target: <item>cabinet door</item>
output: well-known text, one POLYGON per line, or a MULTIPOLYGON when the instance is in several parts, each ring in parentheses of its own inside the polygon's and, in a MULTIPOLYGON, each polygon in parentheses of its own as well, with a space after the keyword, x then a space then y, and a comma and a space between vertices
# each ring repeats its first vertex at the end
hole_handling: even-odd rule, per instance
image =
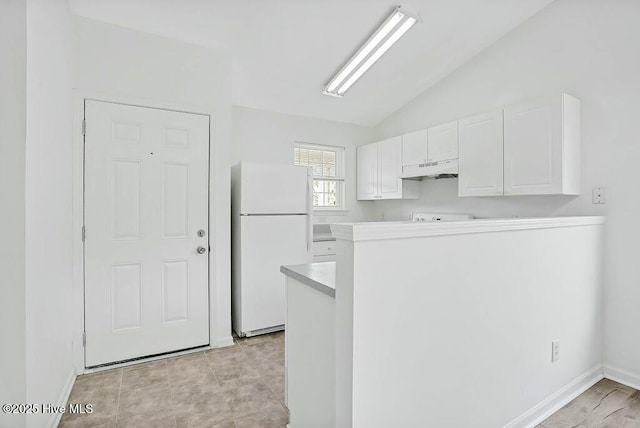
POLYGON ((378 177, 379 189, 378 193, 379 199, 402 199, 402 180, 400 177, 402 169, 402 138, 399 136, 378 142, 378 177))
POLYGON ((430 162, 436 162, 442 160, 454 159, 458 158, 458 122, 454 121, 434 127, 428 129, 428 140, 427 160, 430 162))
POLYGON ((366 145, 357 147, 357 200, 374 200, 378 194, 378 147, 376 143, 366 145))
POLYGON ((504 193, 512 195, 553 194, 562 192, 562 101, 560 97, 552 99, 509 107, 504 110, 504 193))
POLYGON ((459 121, 459 196, 494 196, 503 194, 503 114, 501 109, 492 112, 472 117, 459 121))
POLYGON ((424 163, 427 158, 427 130, 422 130, 410 133, 409 133, 402 136, 402 166, 415 166, 424 163))

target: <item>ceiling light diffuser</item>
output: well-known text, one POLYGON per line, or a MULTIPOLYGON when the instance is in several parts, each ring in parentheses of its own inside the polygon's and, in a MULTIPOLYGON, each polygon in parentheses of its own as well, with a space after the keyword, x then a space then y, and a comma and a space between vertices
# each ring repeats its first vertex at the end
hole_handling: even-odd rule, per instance
POLYGON ((341 97, 376 61, 414 25, 418 21, 418 17, 398 7, 393 12, 372 35, 356 53, 329 82, 325 87, 323 94, 341 97))

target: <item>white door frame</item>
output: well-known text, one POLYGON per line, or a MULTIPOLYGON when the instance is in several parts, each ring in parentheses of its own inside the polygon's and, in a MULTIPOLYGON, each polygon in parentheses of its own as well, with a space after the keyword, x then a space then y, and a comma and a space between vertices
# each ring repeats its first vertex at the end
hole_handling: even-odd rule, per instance
POLYGON ((214 243, 216 239, 216 190, 215 174, 212 170, 215 166, 217 144, 215 144, 216 128, 215 120, 211 112, 204 111, 197 107, 182 105, 175 103, 90 91, 74 90, 73 147, 73 205, 72 209, 73 241, 73 280, 72 313, 73 321, 72 344, 72 353, 76 375, 96 371, 85 369, 85 357, 83 341, 85 308, 84 301, 84 253, 82 237, 84 196, 84 137, 82 131, 82 122, 84 118, 84 103, 86 99, 107 102, 205 115, 209 117, 209 244, 211 248, 209 254, 209 317, 210 321, 209 330, 209 348, 227 345, 216 338, 216 303, 215 257, 216 253, 214 243))

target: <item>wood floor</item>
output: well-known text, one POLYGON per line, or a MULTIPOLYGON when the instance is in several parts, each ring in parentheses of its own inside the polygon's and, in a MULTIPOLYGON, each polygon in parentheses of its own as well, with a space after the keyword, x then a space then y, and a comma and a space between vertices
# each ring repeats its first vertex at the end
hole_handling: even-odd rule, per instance
POLYGON ((640 428, 640 391, 625 386, 607 379, 604 379, 598 383, 550 417, 541 424, 538 428, 640 428))
MULTIPOLYGON (((286 427, 288 412, 284 404, 284 333, 277 333, 246 339, 236 339, 234 346, 122 368, 77 377, 68 403, 91 403, 96 411, 87 415, 64 415, 59 427, 137 427, 280 428, 286 427)), ((640 392, 609 380, 604 379, 542 423, 536 428, 640 428, 640 392)))

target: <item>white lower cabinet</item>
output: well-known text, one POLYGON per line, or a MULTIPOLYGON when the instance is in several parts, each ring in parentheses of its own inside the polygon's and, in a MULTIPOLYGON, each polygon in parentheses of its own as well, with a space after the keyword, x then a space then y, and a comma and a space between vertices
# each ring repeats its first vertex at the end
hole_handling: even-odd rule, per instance
POLYGON ((459 165, 458 192, 459 196, 494 196, 503 194, 503 110, 496 110, 491 112, 467 118, 459 121, 459 165))
POLYGON ((289 420, 291 428, 336 428, 335 418, 336 398, 336 317, 335 298, 328 295, 292 277, 286 276, 286 285, 287 307, 285 333, 285 372, 286 404, 290 412, 289 420))
POLYGON ((336 261, 336 241, 318 241, 313 243, 312 247, 313 261, 314 263, 321 262, 336 261))
POLYGON ((405 199, 417 199, 419 195, 419 182, 410 180, 404 180, 400 178, 402 171, 402 137, 396 137, 357 147, 357 200, 405 199))

